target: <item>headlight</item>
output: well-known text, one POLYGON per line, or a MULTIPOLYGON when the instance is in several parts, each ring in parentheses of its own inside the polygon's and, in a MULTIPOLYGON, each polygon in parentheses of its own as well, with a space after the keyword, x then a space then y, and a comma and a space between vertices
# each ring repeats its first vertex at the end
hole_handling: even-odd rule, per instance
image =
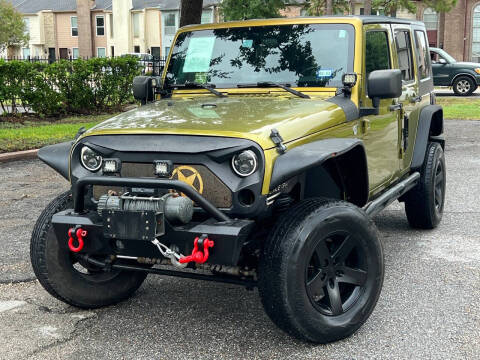
POLYGON ((480 74, 480 68, 475 68, 474 71, 478 74, 480 74))
POLYGON ((236 155, 232 159, 232 167, 236 174, 240 176, 244 177, 248 176, 252 174, 257 170, 258 162, 257 157, 254 152, 250 150, 246 150, 236 155))
POLYGON ((101 156, 88 147, 84 146, 81 151, 81 162, 84 167, 88 170, 93 172, 97 171, 101 168, 103 160, 101 156))

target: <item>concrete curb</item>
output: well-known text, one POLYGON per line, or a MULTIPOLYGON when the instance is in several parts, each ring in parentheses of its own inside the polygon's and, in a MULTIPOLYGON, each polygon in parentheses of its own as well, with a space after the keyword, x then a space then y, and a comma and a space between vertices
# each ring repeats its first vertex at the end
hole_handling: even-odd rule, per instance
POLYGON ((23 160, 35 158, 37 157, 38 149, 21 151, 16 152, 4 153, 0 154, 0 163, 8 162, 13 161, 23 160))

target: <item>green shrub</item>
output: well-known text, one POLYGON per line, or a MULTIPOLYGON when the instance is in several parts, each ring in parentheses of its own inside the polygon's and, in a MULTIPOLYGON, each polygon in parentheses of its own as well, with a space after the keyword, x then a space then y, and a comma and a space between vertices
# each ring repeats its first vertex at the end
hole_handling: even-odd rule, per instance
POLYGON ((22 61, 7 61, 0 60, 0 112, 14 113, 18 111, 18 106, 24 107, 26 111, 32 111, 42 116, 57 116, 72 113, 84 114, 116 110, 133 99, 132 94, 132 86, 133 78, 140 73, 136 58, 130 57, 123 58, 94 58, 87 60, 75 60, 71 61, 63 60, 50 64, 22 61))

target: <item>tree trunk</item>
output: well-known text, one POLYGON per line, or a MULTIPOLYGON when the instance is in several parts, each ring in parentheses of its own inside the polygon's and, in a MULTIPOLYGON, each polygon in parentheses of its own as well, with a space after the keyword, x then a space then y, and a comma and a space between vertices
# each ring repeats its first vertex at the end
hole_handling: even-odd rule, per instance
POLYGON ((201 17, 203 5, 203 0, 181 0, 180 13, 180 27, 187 25, 194 24, 201 24, 201 17))
POLYGON ((350 0, 350 15, 355 15, 355 0, 350 0))
POLYGON ((371 15, 371 9, 372 11, 371 4, 371 0, 365 0, 364 3, 364 15, 371 15))
POLYGON ((333 0, 326 0, 326 15, 333 15, 333 0))

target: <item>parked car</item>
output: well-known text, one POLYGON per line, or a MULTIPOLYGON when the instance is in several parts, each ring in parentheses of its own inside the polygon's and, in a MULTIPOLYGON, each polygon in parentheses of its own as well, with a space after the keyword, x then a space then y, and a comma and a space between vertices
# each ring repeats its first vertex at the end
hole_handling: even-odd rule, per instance
POLYGON ((163 77, 143 76, 134 78, 134 95, 144 106, 117 116, 79 134, 75 140, 41 149, 38 157, 71 183, 71 190, 55 198, 41 214, 32 233, 31 256, 34 271, 44 288, 59 300, 84 309, 109 305, 130 297, 150 273, 257 287, 267 315, 284 331, 306 341, 324 343, 342 339, 354 333, 370 317, 380 295, 384 274, 384 254, 372 217, 395 200, 404 201, 407 220, 413 228, 432 229, 440 223, 444 206, 446 173, 445 169, 442 108, 435 103, 425 24, 396 18, 354 16, 255 20, 183 27, 177 34, 163 77))
POLYGON ((153 74, 154 66, 154 58, 151 54, 145 53, 129 53, 122 55, 122 57, 131 56, 138 58, 138 62, 140 69, 141 67, 142 74, 153 74))
POLYGON ((480 63, 464 62, 457 62, 452 56, 442 49, 436 48, 430 48, 434 81, 434 86, 451 86, 456 95, 463 96, 469 96, 475 91, 480 84, 480 63))

